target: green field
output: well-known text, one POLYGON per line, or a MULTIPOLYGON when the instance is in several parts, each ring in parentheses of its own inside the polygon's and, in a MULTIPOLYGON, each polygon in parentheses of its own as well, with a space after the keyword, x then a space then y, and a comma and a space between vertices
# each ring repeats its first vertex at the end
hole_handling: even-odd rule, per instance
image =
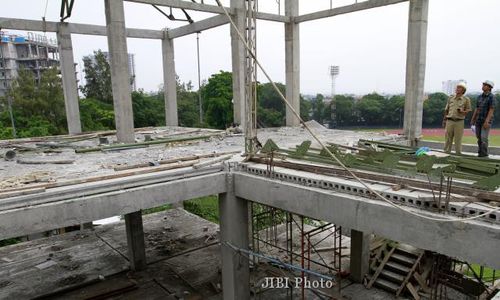
MULTIPOLYGON (((423 135, 423 140, 433 141, 444 142, 445 138, 444 136, 429 136, 423 135)), ((477 143, 477 139, 475 137, 471 136, 464 136, 463 139, 462 143, 465 144, 470 144, 474 145, 477 143)), ((489 139, 489 145, 492 146, 500 146, 500 136, 490 136, 489 139)))

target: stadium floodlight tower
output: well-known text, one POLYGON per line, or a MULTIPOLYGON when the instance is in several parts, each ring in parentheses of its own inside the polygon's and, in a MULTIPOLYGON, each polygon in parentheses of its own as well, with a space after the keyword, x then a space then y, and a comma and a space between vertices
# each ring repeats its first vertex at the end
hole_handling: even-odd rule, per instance
POLYGON ((336 79, 339 74, 339 66, 333 66, 333 65, 329 68, 331 80, 331 122, 330 127, 332 128, 336 128, 337 124, 336 115, 336 108, 335 93, 336 79))

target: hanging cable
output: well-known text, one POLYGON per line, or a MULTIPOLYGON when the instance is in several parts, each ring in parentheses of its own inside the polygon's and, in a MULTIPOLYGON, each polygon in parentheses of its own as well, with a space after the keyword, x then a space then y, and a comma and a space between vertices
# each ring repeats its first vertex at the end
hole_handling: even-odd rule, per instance
POLYGON ((270 77, 245 40, 245 39, 232 19, 225 7, 221 4, 220 0, 216 0, 218 5, 227 17, 231 25, 235 30, 239 38, 255 61, 258 66, 269 81, 280 97, 285 104, 305 128, 311 135, 327 153, 331 157, 358 182, 366 188, 369 192, 378 197, 392 206, 414 216, 429 220, 443 222, 453 222, 471 220, 477 219, 488 215, 495 212, 500 211, 500 207, 488 211, 468 218, 439 218, 428 216, 414 212, 398 205, 389 200, 373 189, 357 176, 338 158, 332 153, 313 131, 303 120, 297 112, 281 92, 274 82, 270 77))
POLYGON ((254 256, 265 260, 285 268, 294 271, 298 271, 306 273, 334 282, 336 281, 334 277, 327 276, 311 270, 307 269, 291 264, 283 262, 277 258, 261 254, 256 252, 241 248, 235 246, 228 242, 222 242, 221 244, 231 249, 237 253, 237 254, 241 255, 250 261, 250 256, 254 256))

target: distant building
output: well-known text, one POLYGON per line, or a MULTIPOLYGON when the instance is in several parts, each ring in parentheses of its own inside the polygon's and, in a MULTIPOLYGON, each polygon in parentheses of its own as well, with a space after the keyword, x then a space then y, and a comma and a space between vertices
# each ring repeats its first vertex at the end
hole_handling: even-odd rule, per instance
MULTIPOLYGON (((128 54, 128 60, 129 68, 130 82, 132 91, 136 91, 137 90, 136 83, 136 78, 135 59, 135 54, 129 53, 128 54)), ((105 51, 102 52, 107 59, 109 64, 110 61, 109 56, 109 52, 104 52, 105 51)))
POLYGON ((45 36, 28 32, 26 36, 21 35, 9 34, 0 30, 0 96, 4 96, 7 90, 11 85, 12 81, 18 76, 18 70, 21 68, 32 70, 37 81, 39 81, 43 71, 51 67, 59 67, 59 57, 57 41, 53 39, 49 39, 45 36))
POLYGON ((458 79, 460 80, 449 80, 442 82, 442 92, 448 95, 451 95, 455 93, 456 86, 461 82, 463 82, 467 83, 467 81, 462 79, 458 79))

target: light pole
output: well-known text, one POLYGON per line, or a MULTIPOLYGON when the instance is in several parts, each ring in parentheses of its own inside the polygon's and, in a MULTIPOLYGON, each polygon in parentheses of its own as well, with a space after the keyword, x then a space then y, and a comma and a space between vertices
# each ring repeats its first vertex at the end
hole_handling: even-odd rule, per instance
POLYGON ((336 110, 335 91, 335 83, 336 79, 339 74, 339 66, 335 66, 331 65, 329 69, 331 78, 331 126, 332 128, 336 128, 336 110))
POLYGON ((197 60, 198 80, 198 93, 199 111, 199 115, 200 125, 203 121, 202 101, 201 94, 201 88, 200 69, 200 59, 199 40, 199 36, 200 32, 197 32, 197 60))

